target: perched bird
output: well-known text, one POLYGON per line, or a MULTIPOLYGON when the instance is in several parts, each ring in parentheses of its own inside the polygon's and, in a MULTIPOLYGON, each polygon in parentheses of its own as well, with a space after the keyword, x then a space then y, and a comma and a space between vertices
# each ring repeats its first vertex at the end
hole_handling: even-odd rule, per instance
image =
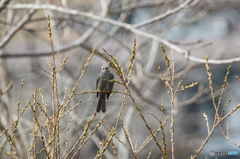
POLYGON ((106 107, 105 98, 107 94, 107 100, 112 92, 113 87, 114 83, 114 82, 110 80, 112 80, 114 79, 114 75, 111 73, 109 68, 107 64, 105 64, 101 67, 101 71, 99 75, 98 76, 96 83, 96 89, 97 91, 99 90, 101 92, 97 92, 97 94, 98 99, 98 103, 96 111, 99 112, 100 112, 101 109, 103 113, 106 111, 106 107))

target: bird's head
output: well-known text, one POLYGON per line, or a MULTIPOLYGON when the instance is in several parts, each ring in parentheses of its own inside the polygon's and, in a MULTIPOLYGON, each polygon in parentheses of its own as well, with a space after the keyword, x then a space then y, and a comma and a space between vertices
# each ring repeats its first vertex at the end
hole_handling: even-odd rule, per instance
POLYGON ((110 67, 106 64, 103 64, 105 65, 102 65, 101 70, 101 72, 106 72, 110 71, 109 68, 110 67))

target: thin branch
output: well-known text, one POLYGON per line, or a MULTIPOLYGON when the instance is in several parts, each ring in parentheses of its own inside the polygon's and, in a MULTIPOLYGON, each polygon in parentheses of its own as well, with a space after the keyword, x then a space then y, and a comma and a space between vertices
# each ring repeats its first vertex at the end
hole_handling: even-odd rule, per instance
POLYGON ((134 25, 136 28, 142 27, 152 23, 158 21, 167 17, 185 8, 190 5, 193 1, 194 0, 188 0, 186 1, 177 7, 171 10, 169 10, 163 14, 160 15, 152 18, 141 23, 134 25))
POLYGON ((237 143, 230 139, 228 132, 228 122, 227 125, 227 133, 226 135, 221 125, 220 124, 219 122, 219 126, 222 133, 225 137, 227 139, 231 142, 236 146, 240 148, 240 144, 239 146, 237 143))
MULTIPOLYGON (((210 89, 208 88, 204 88, 206 89, 198 90, 197 94, 194 95, 191 99, 181 102, 178 103, 178 107, 180 108, 194 104, 200 104, 212 99, 212 97, 210 93, 208 96, 204 97, 202 97, 204 95, 210 91, 210 89), (200 98, 201 96, 202 98, 200 98)), ((218 90, 213 93, 214 96, 216 97, 220 95, 222 90, 222 88, 218 90)), ((226 87, 226 90, 230 88, 230 84, 229 83, 226 87)))
POLYGON ((155 7, 159 5, 160 5, 165 2, 166 3, 170 3, 175 1, 173 0, 169 2, 166 2, 166 0, 161 0, 159 1, 160 0, 153 2, 137 2, 124 6, 121 8, 115 8, 110 11, 110 13, 114 13, 125 12, 127 11, 136 9, 141 8, 151 7, 155 7))
POLYGON ((1 89, 0 92, 0 97, 4 94, 8 92, 12 87, 13 86, 13 82, 10 82, 6 88, 2 91, 1 89))
POLYGON ((128 132, 126 131, 124 127, 123 122, 121 124, 125 135, 125 139, 126 138, 131 150, 130 151, 132 152, 134 159, 136 159, 136 156, 133 145, 132 144, 131 139, 128 132))
POLYGON ((123 143, 124 142, 120 140, 118 136, 115 135, 114 137, 126 148, 130 151, 132 150, 128 147, 127 146, 127 145, 123 143))
POLYGON ((213 43, 210 41, 205 42, 201 43, 191 46, 188 47, 187 50, 197 49, 211 45, 213 43))
MULTIPOLYGON (((17 58, 32 57, 51 56, 52 54, 51 48, 47 50, 33 50, 21 52, 10 52, 4 51, 4 54, 0 55, 0 58, 17 58)), ((82 44, 84 42, 83 37, 82 35, 80 38, 68 44, 57 47, 54 50, 54 54, 55 54, 59 53, 57 52, 64 53, 63 51, 69 50, 74 48, 78 46, 79 46, 88 51, 91 52, 92 48, 86 45, 82 44)))
MULTIPOLYGON (((192 70, 193 66, 191 65, 188 66, 184 68, 184 69, 175 74, 174 80, 180 78, 184 75, 191 70, 192 70)), ((155 80, 163 81, 161 76, 151 73, 145 72, 144 70, 143 74, 152 79, 157 79, 155 80)), ((170 77, 169 76, 165 76, 165 79, 168 81, 170 81, 170 77)), ((155 84, 154 87, 155 89, 155 84)), ((159 84, 158 82, 157 84, 159 84)))

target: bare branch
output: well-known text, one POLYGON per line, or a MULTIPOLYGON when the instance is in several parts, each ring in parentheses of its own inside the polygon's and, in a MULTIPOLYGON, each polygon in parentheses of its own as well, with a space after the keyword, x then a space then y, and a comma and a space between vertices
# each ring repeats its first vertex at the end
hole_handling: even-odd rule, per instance
POLYGON ((136 28, 142 27, 144 26, 160 20, 165 18, 185 8, 190 5, 193 1, 194 0, 186 0, 186 1, 177 7, 171 10, 169 10, 163 14, 160 15, 152 18, 141 23, 134 25, 136 28))
POLYGON ((174 2, 174 0, 170 1, 165 2, 167 1, 165 0, 161 0, 159 1, 160 0, 153 2, 136 2, 126 6, 124 6, 121 8, 115 8, 110 11, 110 13, 115 13, 124 12, 135 9, 140 8, 150 7, 154 7, 160 5, 164 3, 169 3, 174 2))
POLYGON ((6 88, 2 91, 1 89, 0 92, 0 97, 4 94, 8 92, 12 87, 13 86, 13 82, 10 82, 6 88))

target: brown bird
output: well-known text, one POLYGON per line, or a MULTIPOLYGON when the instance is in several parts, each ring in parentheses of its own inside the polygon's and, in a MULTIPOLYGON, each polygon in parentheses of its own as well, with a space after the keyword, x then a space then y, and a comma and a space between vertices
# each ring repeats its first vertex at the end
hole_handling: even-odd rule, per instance
POLYGON ((112 80, 114 79, 114 75, 111 73, 109 68, 107 64, 105 64, 101 67, 101 71, 99 75, 98 76, 96 83, 96 90, 98 90, 101 92, 97 92, 98 102, 97 108, 96 111, 99 112, 100 112, 101 109, 103 113, 106 111, 106 107, 105 98, 107 94, 107 100, 112 92, 113 87, 114 83, 114 82, 110 80, 112 80))

